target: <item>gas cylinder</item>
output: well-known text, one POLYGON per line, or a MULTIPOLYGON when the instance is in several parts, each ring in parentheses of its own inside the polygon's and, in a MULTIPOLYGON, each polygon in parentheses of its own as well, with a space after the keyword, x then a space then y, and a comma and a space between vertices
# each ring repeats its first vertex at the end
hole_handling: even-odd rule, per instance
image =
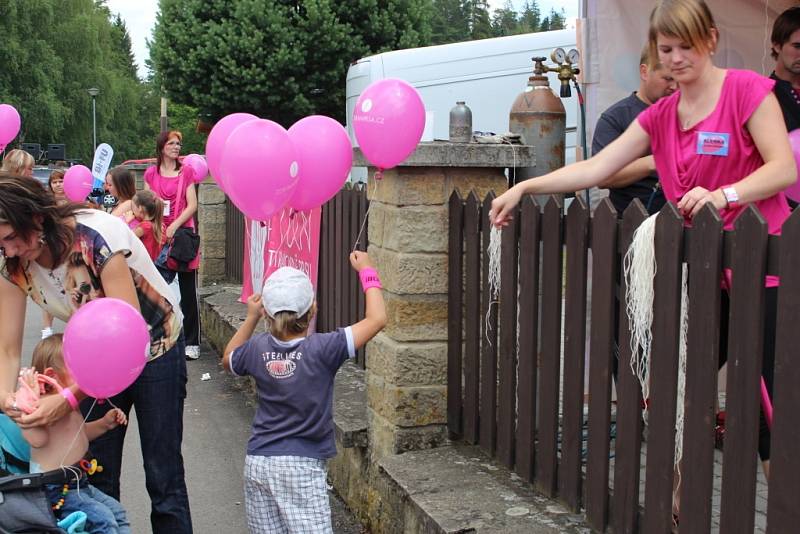
POLYGON ((517 168, 515 174, 509 178, 517 183, 528 178, 544 175, 565 165, 565 146, 566 112, 561 99, 551 90, 543 63, 546 58, 533 58, 535 64, 534 73, 525 89, 514 101, 509 117, 509 129, 512 133, 521 134, 525 144, 535 146, 535 167, 517 168))

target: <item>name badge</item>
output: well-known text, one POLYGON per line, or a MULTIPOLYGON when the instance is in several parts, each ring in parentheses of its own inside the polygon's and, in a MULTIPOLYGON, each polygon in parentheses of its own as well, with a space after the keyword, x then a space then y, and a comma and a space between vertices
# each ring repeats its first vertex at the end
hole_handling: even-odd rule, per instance
POLYGON ((726 133, 706 132, 698 132, 696 153, 700 155, 727 156, 729 151, 729 138, 730 134, 726 133))
POLYGON ((167 218, 170 214, 170 201, 168 200, 163 200, 163 216, 167 218))

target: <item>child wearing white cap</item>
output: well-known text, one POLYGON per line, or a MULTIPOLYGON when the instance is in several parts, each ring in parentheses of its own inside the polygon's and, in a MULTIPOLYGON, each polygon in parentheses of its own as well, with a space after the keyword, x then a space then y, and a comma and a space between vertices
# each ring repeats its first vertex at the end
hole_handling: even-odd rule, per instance
POLYGON ((227 345, 223 358, 223 366, 235 375, 251 375, 255 381, 259 400, 247 449, 244 474, 247 521, 251 533, 299 533, 303 532, 332 533, 330 508, 326 482, 326 460, 336 455, 332 413, 333 381, 338 368, 381 330, 387 321, 379 276, 365 252, 355 252, 350 255, 351 266, 359 273, 366 300, 365 318, 353 325, 328 333, 308 334, 308 327, 316 311, 313 287, 305 273, 290 267, 280 268, 267 278, 261 295, 252 295, 248 300, 247 318, 227 345), (252 336, 261 316, 266 317, 268 333, 252 336))

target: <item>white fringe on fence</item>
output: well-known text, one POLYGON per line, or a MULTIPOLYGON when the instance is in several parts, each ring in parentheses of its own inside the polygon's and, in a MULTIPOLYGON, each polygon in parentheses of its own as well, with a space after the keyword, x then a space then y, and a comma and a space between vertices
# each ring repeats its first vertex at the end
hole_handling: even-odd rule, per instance
MULTIPOLYGON (((657 214, 648 218, 635 230, 631 244, 624 257, 623 266, 626 285, 626 308, 631 336, 630 342, 631 354, 630 368, 639 381, 645 406, 642 410, 646 422, 648 416, 647 405, 650 391, 650 360, 651 356, 654 290, 654 281, 656 273, 654 238, 657 214)), ((675 442, 675 467, 679 464, 682 457, 687 344, 688 316, 687 265, 682 266, 679 349, 678 389, 676 407, 675 442)))
POLYGON ((489 295, 489 303, 485 320, 485 333, 487 342, 491 347, 492 341, 489 335, 490 327, 490 323, 491 307, 499 302, 499 295, 501 283, 501 230, 493 225, 491 225, 489 244, 487 251, 488 257, 488 271, 487 276, 489 295))

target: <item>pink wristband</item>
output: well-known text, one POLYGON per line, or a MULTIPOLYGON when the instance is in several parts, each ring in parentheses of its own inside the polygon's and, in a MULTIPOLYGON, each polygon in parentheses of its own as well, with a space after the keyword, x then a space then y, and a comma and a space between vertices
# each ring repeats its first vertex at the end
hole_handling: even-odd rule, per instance
POLYGON ((61 396, 65 398, 71 407, 73 411, 77 411, 79 404, 76 398, 69 388, 65 388, 60 391, 61 396))
POLYGON ((368 267, 362 269, 359 272, 359 276, 362 286, 364 292, 371 288, 382 288, 381 282, 379 276, 377 272, 374 268, 368 267))

